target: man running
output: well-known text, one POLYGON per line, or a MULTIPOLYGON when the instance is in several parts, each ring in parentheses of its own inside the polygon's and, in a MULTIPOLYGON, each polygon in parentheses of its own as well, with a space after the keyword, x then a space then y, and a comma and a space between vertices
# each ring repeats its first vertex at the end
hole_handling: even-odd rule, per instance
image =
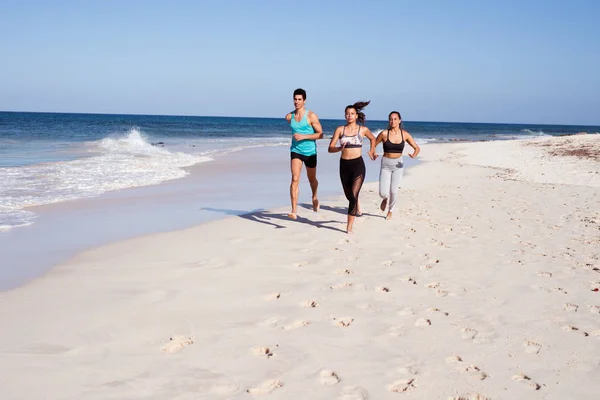
POLYGON ((291 157, 290 168, 291 166, 291 177, 290 194, 292 209, 288 217, 295 220, 297 217, 297 205, 299 193, 299 181, 303 163, 305 164, 308 178, 312 192, 312 201, 313 211, 318 211, 319 207, 319 203, 317 195, 318 181, 316 176, 317 156, 317 151, 316 140, 323 137, 322 127, 316 114, 311 111, 306 110, 305 106, 306 98, 306 91, 302 89, 295 89, 293 96, 295 111, 288 113, 285 118, 290 124, 292 130, 291 157))

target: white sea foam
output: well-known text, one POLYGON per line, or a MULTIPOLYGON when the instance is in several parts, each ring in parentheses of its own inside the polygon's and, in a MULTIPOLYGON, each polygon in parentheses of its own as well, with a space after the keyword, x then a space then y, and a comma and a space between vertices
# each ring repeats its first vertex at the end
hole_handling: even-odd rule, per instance
POLYGON ((183 168, 202 162, 211 161, 211 157, 206 155, 171 152, 164 148, 151 145, 143 134, 138 129, 133 129, 124 135, 105 138, 97 142, 90 142, 86 144, 93 156, 69 161, 37 164, 18 167, 0 168, 0 231, 19 226, 31 224, 37 215, 24 209, 28 207, 55 203, 63 201, 96 196, 109 191, 139 186, 153 185, 164 181, 184 177, 188 172, 183 168))
POLYGON ((520 131, 527 135, 546 136, 551 136, 541 131, 543 130, 535 131, 528 129, 524 129, 520 131))

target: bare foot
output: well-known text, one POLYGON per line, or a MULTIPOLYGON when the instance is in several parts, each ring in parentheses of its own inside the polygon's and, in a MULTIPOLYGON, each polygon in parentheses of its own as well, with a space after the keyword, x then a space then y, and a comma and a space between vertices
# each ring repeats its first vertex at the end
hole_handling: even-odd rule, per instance
POLYGON ((296 214, 294 213, 290 213, 286 216, 289 216, 287 217, 293 220, 296 220, 297 218, 296 214))
POLYGON ((380 208, 381 211, 385 211, 385 210, 387 206, 387 200, 388 202, 387 198, 384 198, 381 203, 380 208))
POLYGON ((388 212, 387 217, 386 215, 386 220, 390 220, 392 217, 392 212, 388 212))
POLYGON ((314 212, 318 212, 320 206, 319 204, 319 200, 315 198, 312 202, 313 206, 313 210, 314 212))

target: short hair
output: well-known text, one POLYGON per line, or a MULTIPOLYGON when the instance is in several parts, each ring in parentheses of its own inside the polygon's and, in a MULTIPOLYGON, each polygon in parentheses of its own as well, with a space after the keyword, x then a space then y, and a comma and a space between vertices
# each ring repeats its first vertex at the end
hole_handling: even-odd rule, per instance
POLYGON ((297 95, 301 95, 303 98, 303 100, 306 100, 306 91, 303 89, 299 88, 295 90, 293 94, 294 98, 297 95))

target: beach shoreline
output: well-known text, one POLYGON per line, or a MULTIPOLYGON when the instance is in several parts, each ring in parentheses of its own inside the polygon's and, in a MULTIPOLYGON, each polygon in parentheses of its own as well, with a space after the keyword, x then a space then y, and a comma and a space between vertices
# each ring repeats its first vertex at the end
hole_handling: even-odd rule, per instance
MULTIPOLYGON (((40 215, 33 225, 0 233, 0 252, 4 254, 4 264, 0 273, 0 290, 13 289, 52 270, 54 266, 64 263, 79 252, 118 241, 161 232, 166 232, 188 228, 201 223, 250 212, 254 210, 281 207, 289 202, 289 152, 287 146, 251 148, 217 157, 213 161, 201 163, 187 168, 188 176, 155 185, 131 188, 106 193, 101 196, 27 208, 40 215), (237 186, 241 194, 236 196, 237 186)), ((337 173, 337 155, 326 154, 327 141, 319 141, 319 177, 321 181, 319 193, 325 198, 342 194, 337 173)), ((304 171, 301 176, 300 199, 303 203, 310 198, 310 191, 304 171)), ((367 181, 376 181, 379 169, 379 162, 368 163, 367 181)), ((410 159, 407 166, 418 164, 410 159)))
POLYGON ((236 399, 259 397, 278 399, 340 399, 395 398, 400 392, 418 398, 470 398, 592 399, 600 389, 597 344, 600 339, 600 301, 596 289, 600 289, 600 216, 596 207, 600 192, 600 166, 594 159, 548 154, 543 142, 600 149, 598 137, 536 139, 541 148, 519 141, 423 145, 423 162, 405 175, 398 210, 389 222, 380 211, 376 182, 366 182, 361 193, 364 215, 356 220, 354 235, 344 234, 346 200, 338 194, 323 202, 318 214, 305 208, 297 222, 286 218, 287 206, 261 210, 204 223, 178 231, 152 234, 87 250, 22 287, 0 293, 0 317, 11 322, 0 334, 0 393, 3 398, 178 398, 236 399))

